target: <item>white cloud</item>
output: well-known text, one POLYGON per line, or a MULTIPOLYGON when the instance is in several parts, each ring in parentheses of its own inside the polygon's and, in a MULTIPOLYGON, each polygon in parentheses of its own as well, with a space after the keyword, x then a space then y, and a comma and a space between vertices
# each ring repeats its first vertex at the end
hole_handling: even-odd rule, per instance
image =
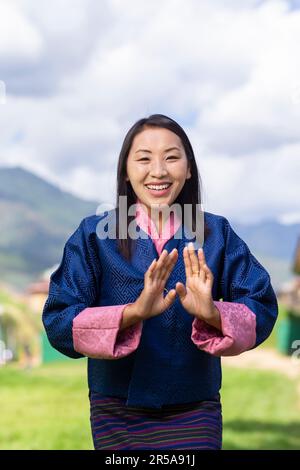
MULTIPOLYGON (((111 171, 91 171, 91 168, 83 165, 77 167, 71 172, 68 183, 64 187, 70 192, 76 194, 76 190, 79 186, 85 189, 85 198, 101 203, 108 203, 114 205, 116 200, 116 193, 115 188, 112 182, 115 182, 115 172, 111 171)), ((97 208, 95 205, 95 212, 97 208)))
POLYGON ((296 223, 300 223, 300 211, 296 212, 288 212, 279 217, 278 219, 280 222, 281 223, 285 225, 288 225, 296 223))
POLYGON ((254 154, 245 155, 240 159, 234 159, 224 156, 208 156, 199 164, 204 178, 205 199, 207 210, 230 216, 245 222, 252 222, 266 218, 276 218, 287 221, 286 214, 299 213, 299 201, 300 143, 285 146, 275 150, 261 151, 254 154))
MULTIPOLYGON (((246 83, 239 87, 224 93, 210 108, 205 110, 199 121, 198 126, 204 133, 207 146, 213 150, 220 151, 224 148, 233 155, 240 155, 246 152, 267 148, 279 147, 287 143, 299 141, 300 134, 298 124, 300 112, 300 79, 298 71, 300 70, 300 58, 296 51, 296 44, 300 42, 300 13, 286 14, 286 8, 282 2, 269 2, 255 14, 256 26, 254 39, 255 61, 246 83)), ((247 37, 247 25, 242 26, 247 37)))
POLYGON ((2 0, 0 4, 0 54, 2 66, 3 68, 3 61, 9 64, 11 68, 15 68, 16 63, 21 63, 24 67, 26 63, 33 63, 37 61, 43 49, 43 39, 38 30, 22 13, 15 3, 8 0, 2 0))

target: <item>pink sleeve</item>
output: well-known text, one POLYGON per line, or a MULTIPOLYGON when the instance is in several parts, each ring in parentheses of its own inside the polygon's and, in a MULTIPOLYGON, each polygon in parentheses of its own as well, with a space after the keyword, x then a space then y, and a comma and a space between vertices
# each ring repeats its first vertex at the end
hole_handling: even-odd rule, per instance
POLYGON ((220 313, 222 331, 221 331, 201 320, 195 318, 192 325, 192 332, 191 339, 198 348, 215 356, 234 356, 252 348, 256 342, 256 315, 245 305, 240 303, 217 301, 213 301, 220 313))
POLYGON ((73 339, 74 349, 78 352, 88 357, 102 359, 118 359, 126 356, 136 350, 139 344, 143 325, 142 321, 124 329, 119 330, 122 320, 123 311, 128 304, 124 305, 99 307, 86 308, 75 317, 73 321, 73 339))

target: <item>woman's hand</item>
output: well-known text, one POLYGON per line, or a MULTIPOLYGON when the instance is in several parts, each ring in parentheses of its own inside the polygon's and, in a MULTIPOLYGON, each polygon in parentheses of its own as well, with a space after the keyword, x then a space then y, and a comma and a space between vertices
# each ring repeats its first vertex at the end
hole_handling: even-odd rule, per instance
POLYGON ((163 250, 158 260, 154 259, 145 274, 144 279, 144 289, 136 301, 133 305, 135 310, 142 320, 158 315, 170 307, 175 300, 176 296, 176 290, 172 289, 164 297, 164 291, 167 280, 178 259, 178 252, 175 247, 169 254, 167 250, 163 250))
POLYGON ((189 243, 189 246, 184 248, 183 253, 185 266, 186 280, 186 286, 180 282, 176 282, 176 291, 184 308, 187 312, 221 330, 220 314, 213 302, 212 293, 212 289, 214 277, 208 266, 207 266, 203 249, 199 248, 197 257, 194 248, 193 243, 189 243))

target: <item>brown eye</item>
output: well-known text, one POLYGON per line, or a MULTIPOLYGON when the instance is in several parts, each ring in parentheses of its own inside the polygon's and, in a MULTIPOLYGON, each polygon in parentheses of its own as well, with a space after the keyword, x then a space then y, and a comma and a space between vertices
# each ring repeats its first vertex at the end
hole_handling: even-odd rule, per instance
POLYGON ((174 156, 168 156, 167 159, 178 159, 178 157, 174 156))

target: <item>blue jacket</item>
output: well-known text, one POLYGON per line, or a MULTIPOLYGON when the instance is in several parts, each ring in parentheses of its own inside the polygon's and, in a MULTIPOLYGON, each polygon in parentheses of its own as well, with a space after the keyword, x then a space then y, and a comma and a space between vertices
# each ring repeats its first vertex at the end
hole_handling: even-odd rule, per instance
MULTIPOLYGON (((144 321, 141 339, 137 350, 124 358, 116 360, 88 358, 88 382, 90 390, 111 396, 127 397, 126 406, 161 408, 164 404, 183 403, 214 398, 221 388, 221 369, 220 358, 198 349, 191 339, 193 317, 182 307, 177 297, 174 304, 161 314, 144 321)), ((86 217, 66 243, 62 260, 57 270, 51 275, 49 294, 43 310, 43 321, 51 346, 71 358, 84 357, 74 350, 72 338, 72 324, 74 317, 87 307, 119 305, 135 302, 144 287, 144 274, 154 258, 158 256, 154 243, 148 235, 137 240, 136 249, 131 262, 126 261, 117 250, 117 240, 109 238, 104 240, 97 237, 97 225, 103 215, 86 217)), ((233 230, 225 217, 205 212, 205 221, 210 230, 203 247, 207 263, 214 275, 213 299, 246 304, 256 316, 256 346, 263 342, 272 331, 278 312, 277 300, 267 272, 251 253, 247 245, 233 230)), ((170 252, 175 246, 180 256, 166 284, 168 290, 174 287, 177 281, 185 282, 185 269, 183 259, 183 249, 188 240, 183 235, 182 239, 171 238, 164 247, 170 252)))

